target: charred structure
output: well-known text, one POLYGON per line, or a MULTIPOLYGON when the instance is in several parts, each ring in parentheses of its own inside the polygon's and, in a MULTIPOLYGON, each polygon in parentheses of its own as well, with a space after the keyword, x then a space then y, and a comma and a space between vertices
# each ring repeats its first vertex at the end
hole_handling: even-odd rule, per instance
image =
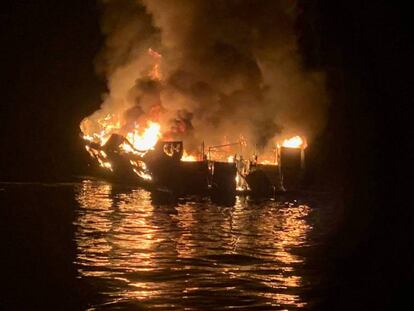
POLYGON ((281 172, 283 186, 288 189, 294 189, 298 188, 303 177, 304 163, 304 150, 300 148, 288 148, 282 146, 280 149, 280 174, 281 172))

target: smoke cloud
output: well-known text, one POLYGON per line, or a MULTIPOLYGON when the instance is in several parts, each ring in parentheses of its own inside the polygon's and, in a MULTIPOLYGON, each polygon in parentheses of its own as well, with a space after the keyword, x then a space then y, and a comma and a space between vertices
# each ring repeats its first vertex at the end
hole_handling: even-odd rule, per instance
POLYGON ((303 68, 298 50, 295 29, 297 6, 295 1, 257 0, 105 0, 102 27, 107 42, 97 60, 98 71, 106 76, 108 83, 108 92, 104 97, 101 109, 83 121, 81 127, 84 133, 98 131, 104 118, 118 122, 118 132, 122 133, 149 119, 156 119, 162 126, 166 139, 184 139, 186 149, 194 149, 204 140, 207 145, 239 140, 242 135, 250 146, 263 148, 274 144, 276 140, 295 135, 304 135, 309 141, 323 128, 327 103, 323 73, 307 71, 303 68))

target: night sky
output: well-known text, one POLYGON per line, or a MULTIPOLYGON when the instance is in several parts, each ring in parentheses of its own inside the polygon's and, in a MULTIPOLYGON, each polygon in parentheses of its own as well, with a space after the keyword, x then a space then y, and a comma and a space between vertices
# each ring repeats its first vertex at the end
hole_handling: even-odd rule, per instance
MULTIPOLYGON (((302 52, 307 66, 326 70, 331 101, 327 128, 315 142, 312 151, 309 177, 313 182, 333 181, 344 190, 346 207, 343 235, 348 236, 347 241, 337 240, 334 244, 346 244, 352 239, 351 255, 342 260, 341 253, 331 251, 344 262, 331 272, 346 278, 362 272, 368 272, 377 281, 363 283, 361 292, 354 292, 351 286, 341 289, 343 293, 331 296, 344 303, 342 308, 352 307, 350 297, 357 299, 363 290, 374 301, 376 296, 400 292, 400 286, 411 278, 407 268, 411 258, 405 255, 412 246, 412 239, 409 233, 409 204, 399 191, 412 164, 408 135, 412 133, 409 106, 412 102, 411 42, 405 8, 393 6, 389 1, 321 1, 301 1, 303 9, 298 24, 302 52), (378 267, 367 267, 363 258, 378 256, 378 267)), ((74 175, 82 174, 83 162, 86 158, 79 141, 79 121, 99 107, 102 93, 105 89, 105 81, 95 74, 94 59, 104 41, 99 28, 100 6, 93 1, 86 0, 60 1, 12 1, 1 8, 2 39, 1 58, 1 137, 0 180, 19 181, 70 180, 74 175)), ((377 307, 383 306, 380 300, 377 307)))
POLYGON ((94 58, 103 42, 99 27, 99 8, 95 1, 19 1, 2 8, 3 39, 2 58, 2 88, 4 113, 2 113, 2 146, 7 146, 2 163, 2 178, 15 180, 66 179, 73 173, 77 162, 79 123, 82 118, 99 107, 100 97, 105 83, 95 74, 94 58))

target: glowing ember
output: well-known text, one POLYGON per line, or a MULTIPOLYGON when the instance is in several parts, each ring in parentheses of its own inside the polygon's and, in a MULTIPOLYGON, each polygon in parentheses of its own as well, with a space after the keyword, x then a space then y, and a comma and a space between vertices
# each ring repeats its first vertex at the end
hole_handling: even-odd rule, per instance
POLYGON ((145 162, 137 160, 130 160, 130 163, 132 167, 134 173, 145 180, 150 181, 152 180, 152 177, 146 166, 145 162))
POLYGON ((100 162, 101 166, 108 169, 112 171, 112 166, 110 162, 100 162))
POLYGON ((113 171, 111 163, 107 161, 107 154, 103 151, 102 150, 100 151, 93 149, 86 145, 85 148, 90 155, 92 157, 96 159, 101 167, 105 168, 109 170, 113 171))
POLYGON ((148 122, 148 126, 144 131, 140 133, 139 129, 135 129, 134 131, 127 134, 126 137, 131 144, 132 144, 135 149, 140 150, 148 150, 153 148, 156 144, 158 140, 161 136, 160 125, 157 123, 151 121, 148 122))
POLYGON ((142 170, 147 170, 147 166, 146 166, 145 162, 141 161, 138 161, 130 160, 130 164, 133 166, 142 170))
POLYGON ((134 168, 133 170, 137 175, 145 180, 149 180, 148 181, 152 180, 152 176, 148 173, 141 171, 138 170, 134 168))
POLYGON ((299 136, 294 136, 294 137, 284 140, 282 144, 283 147, 292 148, 306 148, 306 144, 303 139, 299 136))

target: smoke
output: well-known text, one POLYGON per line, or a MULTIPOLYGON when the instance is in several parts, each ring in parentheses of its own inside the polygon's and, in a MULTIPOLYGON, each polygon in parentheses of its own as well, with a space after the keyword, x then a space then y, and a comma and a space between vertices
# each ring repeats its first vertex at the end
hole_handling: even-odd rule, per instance
POLYGON ((100 109, 82 123, 81 127, 84 132, 97 131, 102 124, 101 120, 110 114, 113 120, 118 122, 118 131, 122 133, 150 118, 155 119, 161 123, 165 137, 172 139, 184 139, 187 149, 195 148, 199 143, 214 144, 238 140, 242 135, 251 146, 265 147, 274 143, 276 139, 296 135, 304 135, 309 141, 323 128, 327 103, 323 73, 306 71, 302 65, 295 32, 297 9, 295 1, 257 0, 105 0, 102 29, 106 37, 106 43, 97 61, 97 69, 108 78, 108 91, 100 109))

